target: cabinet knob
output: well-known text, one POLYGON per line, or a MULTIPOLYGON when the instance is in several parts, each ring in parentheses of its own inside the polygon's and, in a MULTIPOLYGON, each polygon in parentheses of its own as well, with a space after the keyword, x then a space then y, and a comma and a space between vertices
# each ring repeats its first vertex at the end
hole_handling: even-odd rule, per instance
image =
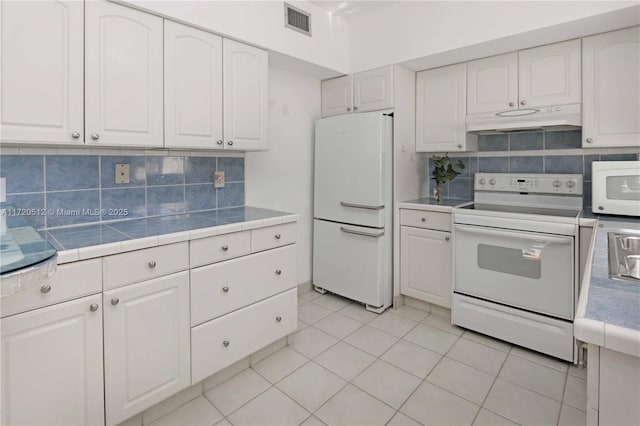
POLYGON ((228 251, 229 247, 228 245, 224 245, 220 248, 224 251, 228 251))
POLYGON ((157 264, 156 263, 154 260, 152 260, 148 262, 148 267, 151 269, 155 268, 157 264))
POLYGON ((522 106, 526 105, 526 101, 525 100, 521 100, 520 103, 520 105, 524 105, 522 106))
POLYGON ((586 138, 586 142, 588 143, 592 143, 593 142, 593 138, 586 138))
POLYGON ((215 142, 219 145, 223 145, 224 141, 223 143, 223 140, 218 140, 215 142))
POLYGON ((222 289, 223 292, 225 293, 229 292, 229 288, 228 286, 224 286, 222 289))
POLYGON ((90 311, 94 312, 98 310, 99 309, 99 305, 97 304, 91 304, 90 307, 90 311))
POLYGON ((227 143, 229 146, 233 146, 233 141, 231 140, 229 141, 227 141, 227 143))
POLYGON ((279 239, 277 240, 281 239, 281 234, 277 233, 276 235, 275 233, 275 239, 279 239))
POLYGON ((113 297, 111 300, 111 304, 115 306, 116 305, 119 303, 119 298, 117 297, 113 297))
POLYGON ((75 139, 79 139, 80 137, 80 133, 78 132, 73 132, 72 134, 72 138, 75 139))
POLYGON ((448 236, 446 236, 445 239, 445 241, 450 241, 450 237, 448 236))
POLYGON ((277 275, 281 275, 282 274, 282 270, 279 269, 275 271, 276 276, 277 275))
POLYGON ((224 347, 228 347, 230 344, 231 343, 227 340, 225 340, 224 342, 223 340, 223 345, 224 347))
POLYGON ((457 144, 457 148, 460 149, 464 148, 463 147, 462 144, 457 144))
POLYGON ((345 109, 349 112, 352 110, 350 109, 352 108, 348 107, 345 109))
POLYGON ((280 322, 282 321, 282 317, 278 316, 275 318, 276 322, 280 322))
POLYGON ((355 105, 353 108, 354 111, 357 111, 358 109, 357 105, 356 107, 355 105))
POLYGON ((509 102, 509 104, 507 104, 511 107, 514 107, 515 105, 515 103, 513 102, 509 102))
POLYGON ((424 224, 426 222, 426 218, 424 217, 422 217, 421 220, 424 224))
POLYGON ((47 284, 46 284, 42 286, 40 291, 43 293, 46 293, 50 292, 51 288, 51 286, 47 284))
POLYGON ((98 135, 100 134, 95 133, 91 135, 91 138, 94 140, 98 140, 100 136, 98 135))

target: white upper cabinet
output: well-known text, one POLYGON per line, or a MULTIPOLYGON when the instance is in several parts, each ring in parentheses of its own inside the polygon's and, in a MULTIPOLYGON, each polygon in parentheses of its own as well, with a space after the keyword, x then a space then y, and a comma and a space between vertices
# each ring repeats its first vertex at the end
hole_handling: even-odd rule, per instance
POLYGON ((261 150, 266 150, 268 145, 267 125, 268 113, 268 55, 266 51, 227 39, 223 39, 223 58, 224 138, 225 148, 244 151, 261 150))
POLYGON ((2 108, 0 128, 0 142, 74 144, 83 144, 83 34, 84 4, 78 1, 1 1, 0 6, 1 63, 0 67, 2 108))
POLYGON ((581 102, 581 43, 579 39, 539 47, 518 52, 519 97, 518 95, 520 108, 531 108, 555 105, 577 104, 581 102))
POLYGON ((583 38, 583 147, 620 147, 625 146, 640 147, 640 26, 627 29, 583 38))
POLYGON ((466 73, 466 64, 457 64, 450 66, 418 72, 416 76, 416 152, 423 152, 465 151, 475 149, 476 135, 467 135, 465 130, 466 73))
POLYGON ((387 66, 354 74, 322 81, 321 89, 322 95, 322 116, 326 117, 354 112, 366 112, 393 108, 394 96, 393 90, 394 86, 393 72, 394 66, 387 66))
POLYGON ((576 104, 581 102, 581 63, 580 40, 573 40, 565 42, 558 43, 468 62, 467 114, 494 112, 558 105, 576 104))
POLYGON ((222 38, 216 35, 177 23, 165 19, 164 30, 164 44, 165 130, 165 147, 176 148, 223 148, 222 116, 222 38))
POLYGON ((393 108, 393 65, 357 73, 355 74, 353 81, 354 89, 353 112, 366 112, 393 108))
POLYGON ((472 61, 467 64, 467 114, 470 114, 517 109, 518 97, 518 67, 517 52, 472 61))
POLYGON ((86 39, 85 94, 85 109, 86 143, 91 144, 159 147, 163 145, 163 25, 162 18, 106 1, 88 1, 86 5, 85 35, 86 39))
POLYGON ((353 75, 349 75, 322 81, 321 86, 322 117, 327 117, 342 114, 350 113, 353 108, 353 75))

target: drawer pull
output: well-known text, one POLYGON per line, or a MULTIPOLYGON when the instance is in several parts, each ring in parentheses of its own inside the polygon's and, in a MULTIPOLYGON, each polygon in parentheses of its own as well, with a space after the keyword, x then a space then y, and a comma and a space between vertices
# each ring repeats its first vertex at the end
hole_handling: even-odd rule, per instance
POLYGON ((151 269, 155 268, 157 264, 156 263, 154 260, 148 262, 148 267, 151 269))
POLYGON ((220 248, 224 251, 228 251, 229 247, 228 245, 224 245, 220 248))
POLYGON ((279 234, 275 234, 275 238, 279 240, 280 238, 281 240, 281 234, 277 233, 279 234))
POLYGON ((275 271, 276 275, 280 275, 282 274, 282 270, 279 269, 275 271))
POLYGON ((111 304, 115 306, 116 305, 119 303, 119 298, 117 297, 113 297, 111 300, 111 304))
POLYGON ((225 293, 229 292, 229 288, 228 286, 224 286, 222 289, 223 292, 225 293))
POLYGON ((450 237, 448 236, 446 236, 445 239, 445 241, 450 241, 450 237))
POLYGON ((225 340, 224 342, 223 340, 223 345, 224 347, 228 347, 230 344, 231 343, 227 340, 225 340))
POLYGON ((424 224, 426 222, 426 218, 424 217, 422 217, 421 220, 424 224))
POLYGON ((98 310, 99 306, 98 304, 91 304, 90 307, 90 311, 94 312, 98 310))
POLYGON ((50 292, 51 288, 51 286, 47 284, 46 284, 42 286, 40 291, 43 293, 46 293, 50 292))
POLYGON ((281 322, 282 321, 282 317, 278 316, 274 319, 278 322, 281 322))

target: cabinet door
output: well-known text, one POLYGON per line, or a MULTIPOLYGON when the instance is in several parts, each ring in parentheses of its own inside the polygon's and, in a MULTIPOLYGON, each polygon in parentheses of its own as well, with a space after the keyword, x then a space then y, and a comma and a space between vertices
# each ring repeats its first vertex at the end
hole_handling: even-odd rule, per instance
POLYGON ((353 80, 354 89, 353 110, 356 112, 362 112, 380 110, 393 108, 393 65, 384 67, 355 74, 353 80))
POLYGON ((510 110, 518 108, 518 73, 517 52, 486 58, 467 63, 467 76, 468 84, 467 91, 467 114, 510 110))
POLYGON ((456 65, 419 72, 417 74, 416 119, 416 152, 431 152, 460 151, 465 149, 466 131, 465 127, 466 69, 465 63, 456 65))
POLYGON ((86 21, 85 108, 86 142, 90 144, 140 146, 163 146, 163 24, 161 18, 107 1, 87 1, 86 6, 86 21))
POLYGON ((222 117, 222 37, 170 21, 165 20, 164 26, 165 100, 165 147, 188 148, 223 148, 222 117))
POLYGON ((447 308, 451 307, 452 280, 451 275, 451 258, 450 233, 403 226, 401 230, 400 250, 400 273, 401 293, 408 296, 447 308))
POLYGON ((266 51, 227 39, 223 39, 223 62, 224 132, 225 148, 246 151, 267 149, 268 85, 268 55, 266 51))
POLYGON ((1 66, 0 64, 2 103, 0 142, 64 143, 81 144, 83 140, 83 43, 84 9, 83 2, 73 1, 2 1, 0 7, 1 66))
POLYGON ((104 424, 101 296, 95 295, 8 317, 1 320, 2 338, 2 352, 1 425, 75 425, 104 424))
POLYGON ((353 110, 353 75, 345 76, 322 81, 321 86, 322 117, 326 117, 349 113, 353 110))
POLYGON ((521 108, 530 108, 554 105, 576 104, 581 102, 581 40, 572 40, 566 42, 543 46, 518 52, 519 104, 521 108))
POLYGON ((117 424, 174 394, 190 384, 190 333, 188 272, 185 271, 107 292, 103 294, 105 310, 104 316, 106 419, 108 424, 117 424))
POLYGON ((595 147, 640 146, 640 71, 640 26, 627 29, 583 38, 583 147, 595 147))

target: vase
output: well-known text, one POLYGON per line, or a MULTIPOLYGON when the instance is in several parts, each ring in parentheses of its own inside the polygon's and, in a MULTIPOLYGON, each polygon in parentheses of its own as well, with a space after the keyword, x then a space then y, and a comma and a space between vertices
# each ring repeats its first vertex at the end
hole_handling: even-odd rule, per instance
POLYGON ((436 202, 440 203, 442 199, 442 185, 440 184, 436 184, 434 187, 433 192, 433 196, 436 201, 436 202))

